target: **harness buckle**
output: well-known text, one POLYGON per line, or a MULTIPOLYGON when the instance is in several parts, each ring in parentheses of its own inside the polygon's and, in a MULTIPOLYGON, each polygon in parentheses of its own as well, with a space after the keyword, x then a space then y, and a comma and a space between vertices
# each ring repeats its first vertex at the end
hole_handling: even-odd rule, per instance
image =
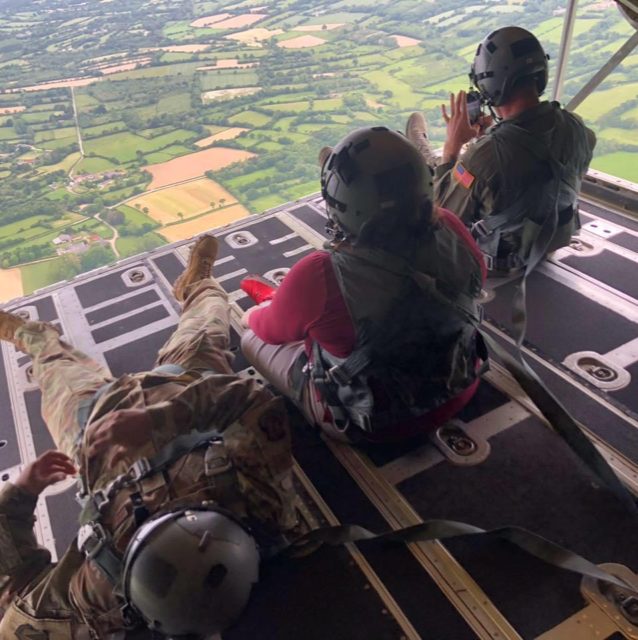
POLYGON ((483 238, 489 235, 491 232, 485 227, 484 220, 480 220, 471 225, 470 230, 471 235, 475 238, 483 238))
POLYGON ((482 253, 483 257, 485 261, 486 265, 488 271, 492 271, 494 268, 494 257, 486 253, 482 253))
POLYGON ((141 480, 152 471, 152 467, 148 458, 140 458, 133 463, 130 468, 128 474, 129 477, 132 482, 136 482, 141 480))
POLYGON ((351 381, 351 377, 347 376, 343 369, 340 365, 335 365, 326 371, 326 378, 330 381, 334 382, 340 386, 344 386, 348 385, 351 381))
POLYGON ((107 540, 107 534, 101 523, 91 522, 82 526, 79 530, 77 544, 78 550, 89 558, 94 558, 102 549, 105 545, 107 540))
POLYGON ((109 504, 110 500, 109 491, 99 490, 92 494, 92 499, 94 503, 95 507, 99 513, 102 513, 103 509, 109 504))

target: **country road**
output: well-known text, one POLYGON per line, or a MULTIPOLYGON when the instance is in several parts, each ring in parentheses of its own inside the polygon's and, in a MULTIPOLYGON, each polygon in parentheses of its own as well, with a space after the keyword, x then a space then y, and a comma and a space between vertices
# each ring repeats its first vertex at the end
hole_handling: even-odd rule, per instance
POLYGON ((80 126, 79 124, 78 113, 75 94, 74 87, 70 87, 72 103, 74 115, 75 126, 77 134, 78 144, 80 153, 80 157, 76 163, 69 169, 69 177, 73 177, 73 172, 76 166, 84 159, 85 155, 83 143, 80 126))

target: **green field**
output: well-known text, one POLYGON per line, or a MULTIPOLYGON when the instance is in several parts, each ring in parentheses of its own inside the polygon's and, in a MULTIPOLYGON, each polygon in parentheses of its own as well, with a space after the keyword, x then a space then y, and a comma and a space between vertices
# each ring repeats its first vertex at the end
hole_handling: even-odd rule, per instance
POLYGON ((638 162, 636 162, 636 152, 614 152, 616 153, 607 154, 596 157, 592 163, 592 168, 596 169, 615 176, 621 176, 628 180, 638 183, 638 162))
POLYGON ((75 174, 95 174, 119 168, 117 164, 101 157, 86 157, 78 164, 75 170, 75 174))
POLYGON ((38 169, 38 173, 42 174, 46 174, 51 173, 62 170, 62 171, 69 172, 71 169, 80 158, 81 157, 79 152, 75 152, 70 154, 60 162, 55 164, 45 166, 38 169))
POLYGON ((147 215, 133 207, 124 204, 117 207, 117 211, 119 211, 124 215, 126 223, 134 225, 139 226, 150 223, 157 224, 150 219, 147 215))
POLYGON ((144 154, 155 152, 170 146, 177 142, 193 140, 196 136, 192 131, 179 130, 150 139, 128 132, 118 133, 88 140, 85 145, 86 153, 116 160, 123 164, 136 160, 138 150, 144 154))
POLYGON ((26 296, 36 290, 47 286, 54 283, 56 279, 52 277, 56 267, 62 264, 63 258, 53 258, 53 259, 28 265, 21 268, 23 288, 26 296))
POLYGON ((236 125, 246 125, 254 127, 262 127, 271 121, 271 117, 267 115, 258 112, 247 110, 228 118, 229 123, 236 125))
POLYGON ((116 242, 116 247, 122 259, 123 258, 138 254, 164 245, 166 241, 158 235, 152 232, 140 237, 134 236, 120 237, 116 242))
MULTIPOLYGON (((585 120, 591 121, 604 120, 605 114, 609 112, 613 107, 638 97, 638 81, 632 83, 610 88, 604 88, 595 92, 586 99, 577 109, 577 113, 582 116, 585 120)), ((638 141, 635 136, 634 140, 638 141)))

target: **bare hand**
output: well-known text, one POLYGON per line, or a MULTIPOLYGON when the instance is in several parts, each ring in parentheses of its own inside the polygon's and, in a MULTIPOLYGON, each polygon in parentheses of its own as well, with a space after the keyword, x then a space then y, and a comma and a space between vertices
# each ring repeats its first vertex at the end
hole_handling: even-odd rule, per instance
POLYGON ((445 105, 441 105, 442 114, 447 126, 447 136, 443 151, 443 162, 451 162, 456 160, 464 144, 465 144, 480 134, 480 126, 478 123, 473 125, 470 122, 467 107, 467 95, 465 91, 460 91, 455 98, 454 94, 450 94, 450 114, 448 115, 445 105))
POLYGON ((62 452, 55 450, 48 450, 41 455, 34 461, 28 464, 22 471, 16 480, 14 484, 18 487, 31 494, 37 496, 49 486, 64 480, 69 476, 75 475, 77 471, 71 459, 62 452))
POLYGON ((102 454, 113 448, 114 453, 111 463, 115 463, 123 458, 129 450, 141 447, 150 440, 153 427, 153 422, 149 412, 144 409, 126 409, 109 413, 90 436, 89 441, 88 456, 91 457, 102 454))

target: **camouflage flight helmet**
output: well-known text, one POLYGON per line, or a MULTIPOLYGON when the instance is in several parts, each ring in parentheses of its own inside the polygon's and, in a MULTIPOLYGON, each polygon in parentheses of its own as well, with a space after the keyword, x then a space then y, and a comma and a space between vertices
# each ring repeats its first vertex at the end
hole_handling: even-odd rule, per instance
POLYGON ((415 146, 403 135, 383 127, 359 128, 343 138, 329 153, 323 153, 321 179, 322 194, 331 223, 344 236, 354 240, 361 237, 368 227, 377 229, 392 228, 401 225, 408 227, 422 218, 424 210, 430 211, 433 198, 433 175, 415 146))
POLYGON ((257 583, 260 555, 254 538, 233 518, 214 510, 203 508, 194 508, 169 512, 145 522, 138 530, 129 544, 124 557, 123 586, 124 596, 133 613, 142 618, 150 629, 174 640, 205 640, 222 631, 237 620, 247 603, 253 584, 257 583))
POLYGON ((548 80, 548 56, 537 38, 527 30, 513 25, 493 31, 478 46, 470 73, 470 79, 490 106, 500 106, 508 99, 515 84, 522 79, 533 77, 536 82, 539 97, 544 91, 548 80))

